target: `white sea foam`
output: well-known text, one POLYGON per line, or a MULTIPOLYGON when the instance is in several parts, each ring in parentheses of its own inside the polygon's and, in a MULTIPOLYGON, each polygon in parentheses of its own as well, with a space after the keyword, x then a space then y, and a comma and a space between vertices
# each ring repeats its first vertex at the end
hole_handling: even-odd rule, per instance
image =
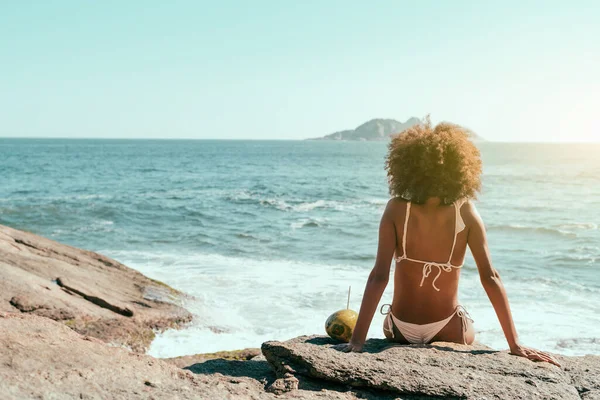
POLYGON ((387 204, 388 199, 373 198, 369 198, 361 200, 351 199, 343 201, 337 200, 309 200, 297 198, 267 197, 261 194, 252 192, 247 190, 242 190, 234 193, 223 193, 223 197, 229 201, 245 203, 255 203, 269 208, 273 208, 282 211, 305 213, 318 209, 325 210, 345 211, 357 209, 363 209, 368 208, 378 212, 382 210, 384 205, 387 204))
MULTIPOLYGON (((360 297, 369 272, 350 265, 325 265, 285 260, 267 260, 227 257, 215 254, 157 254, 138 252, 115 252, 105 251, 104 253, 126 263, 153 278, 161 280, 194 296, 196 300, 185 305, 196 315, 194 324, 189 328, 179 331, 169 331, 158 336, 151 346, 150 353, 162 357, 258 346, 265 340, 284 339, 303 334, 323 333, 324 321, 330 313, 345 307, 348 285, 352 285, 351 308, 358 309, 360 297)), ((380 336, 380 321, 373 324, 371 334, 380 336)), ((384 297, 388 302, 392 293, 389 289, 384 297)))
MULTIPOLYGON (((352 285, 351 308, 358 310, 369 270, 351 264, 329 265, 285 260, 249 259, 211 254, 174 254, 121 251, 104 251, 109 255, 153 278, 161 280, 196 297, 185 305, 195 316, 195 322, 187 329, 168 331, 158 335, 150 349, 150 355, 165 357, 259 346, 265 340, 283 340, 303 334, 323 334, 323 324, 329 314, 345 306, 347 287, 352 285)), ((506 279, 505 284, 509 293, 516 325, 524 343, 564 354, 581 354, 583 348, 590 349, 595 345, 565 347, 566 340, 595 336, 600 337, 600 310, 589 302, 592 297, 600 299, 600 293, 581 290, 551 279, 535 281, 506 279), (583 320, 589 321, 584 326, 579 323, 583 320)), ((493 310, 480 284, 478 275, 470 265, 464 269, 459 298, 473 316, 479 341, 498 349, 506 348, 506 343, 493 310)), ((384 317, 376 313, 369 332, 369 337, 383 337, 381 326, 384 317)), ((379 305, 391 301, 392 289, 389 284, 379 305)))

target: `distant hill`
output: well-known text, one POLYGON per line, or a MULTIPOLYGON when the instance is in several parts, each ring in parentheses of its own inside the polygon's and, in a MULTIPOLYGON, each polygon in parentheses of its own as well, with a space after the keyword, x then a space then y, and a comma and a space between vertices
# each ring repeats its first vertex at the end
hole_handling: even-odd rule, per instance
POLYGON ((413 117, 402 123, 393 119, 373 119, 363 124, 352 130, 345 130, 332 133, 321 138, 317 138, 312 140, 351 140, 376 141, 387 140, 391 134, 402 132, 402 131, 421 122, 418 118, 413 117))
MULTIPOLYGON (((308 139, 311 140, 336 140, 359 141, 381 141, 388 140, 391 135, 401 132, 408 128, 421 123, 421 120, 415 117, 411 117, 407 121, 403 123, 393 119, 373 119, 363 124, 352 130, 346 130, 335 132, 320 138, 308 139)), ((469 133, 474 141, 482 141, 483 139, 471 131, 469 133)))

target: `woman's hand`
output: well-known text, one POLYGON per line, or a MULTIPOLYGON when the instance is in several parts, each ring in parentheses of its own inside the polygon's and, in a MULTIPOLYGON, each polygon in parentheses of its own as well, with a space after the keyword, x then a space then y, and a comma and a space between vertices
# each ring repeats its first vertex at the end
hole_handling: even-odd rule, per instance
POLYGON ((335 349, 346 353, 353 352, 358 352, 358 353, 362 352, 363 344, 356 344, 351 342, 349 343, 345 343, 332 346, 335 349))
POLYGON ((520 345, 514 345, 510 350, 510 354, 518 356, 527 358, 533 361, 539 361, 548 362, 557 366, 561 367, 560 363, 551 355, 547 353, 520 345))

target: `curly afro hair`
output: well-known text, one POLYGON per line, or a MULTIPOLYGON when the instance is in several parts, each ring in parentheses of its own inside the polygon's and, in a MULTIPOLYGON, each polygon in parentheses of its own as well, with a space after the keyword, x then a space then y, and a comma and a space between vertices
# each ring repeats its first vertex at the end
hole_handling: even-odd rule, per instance
POLYGON ((385 165, 388 177, 390 194, 395 197, 400 197, 408 201, 421 204, 431 197, 439 197, 444 204, 449 204, 461 198, 475 198, 481 187, 480 177, 482 170, 482 164, 479 151, 469 138, 468 131, 464 128, 454 124, 443 122, 433 128, 428 116, 423 123, 412 127, 394 136, 390 144, 385 165))

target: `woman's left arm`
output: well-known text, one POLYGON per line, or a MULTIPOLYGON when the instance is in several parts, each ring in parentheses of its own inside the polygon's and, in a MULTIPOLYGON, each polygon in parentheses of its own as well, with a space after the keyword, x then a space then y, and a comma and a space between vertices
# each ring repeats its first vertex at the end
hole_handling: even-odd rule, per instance
POLYGON ((371 322, 380 300, 389 280, 390 268, 392 260, 396 247, 396 234, 395 225, 392 218, 395 200, 391 199, 388 203, 381 219, 379 230, 379 238, 377 254, 375 264, 369 276, 364 293, 357 322, 351 339, 349 343, 342 346, 339 349, 346 352, 358 352, 362 351, 371 322))
POLYGON ((547 353, 523 346, 520 344, 512 316, 506 292, 498 271, 492 265, 484 224, 480 216, 475 207, 472 203, 468 203, 463 214, 467 225, 469 227, 468 242, 479 272, 481 282, 494 308, 510 348, 510 353, 536 361, 545 361, 560 366, 559 362, 551 355, 547 353))

